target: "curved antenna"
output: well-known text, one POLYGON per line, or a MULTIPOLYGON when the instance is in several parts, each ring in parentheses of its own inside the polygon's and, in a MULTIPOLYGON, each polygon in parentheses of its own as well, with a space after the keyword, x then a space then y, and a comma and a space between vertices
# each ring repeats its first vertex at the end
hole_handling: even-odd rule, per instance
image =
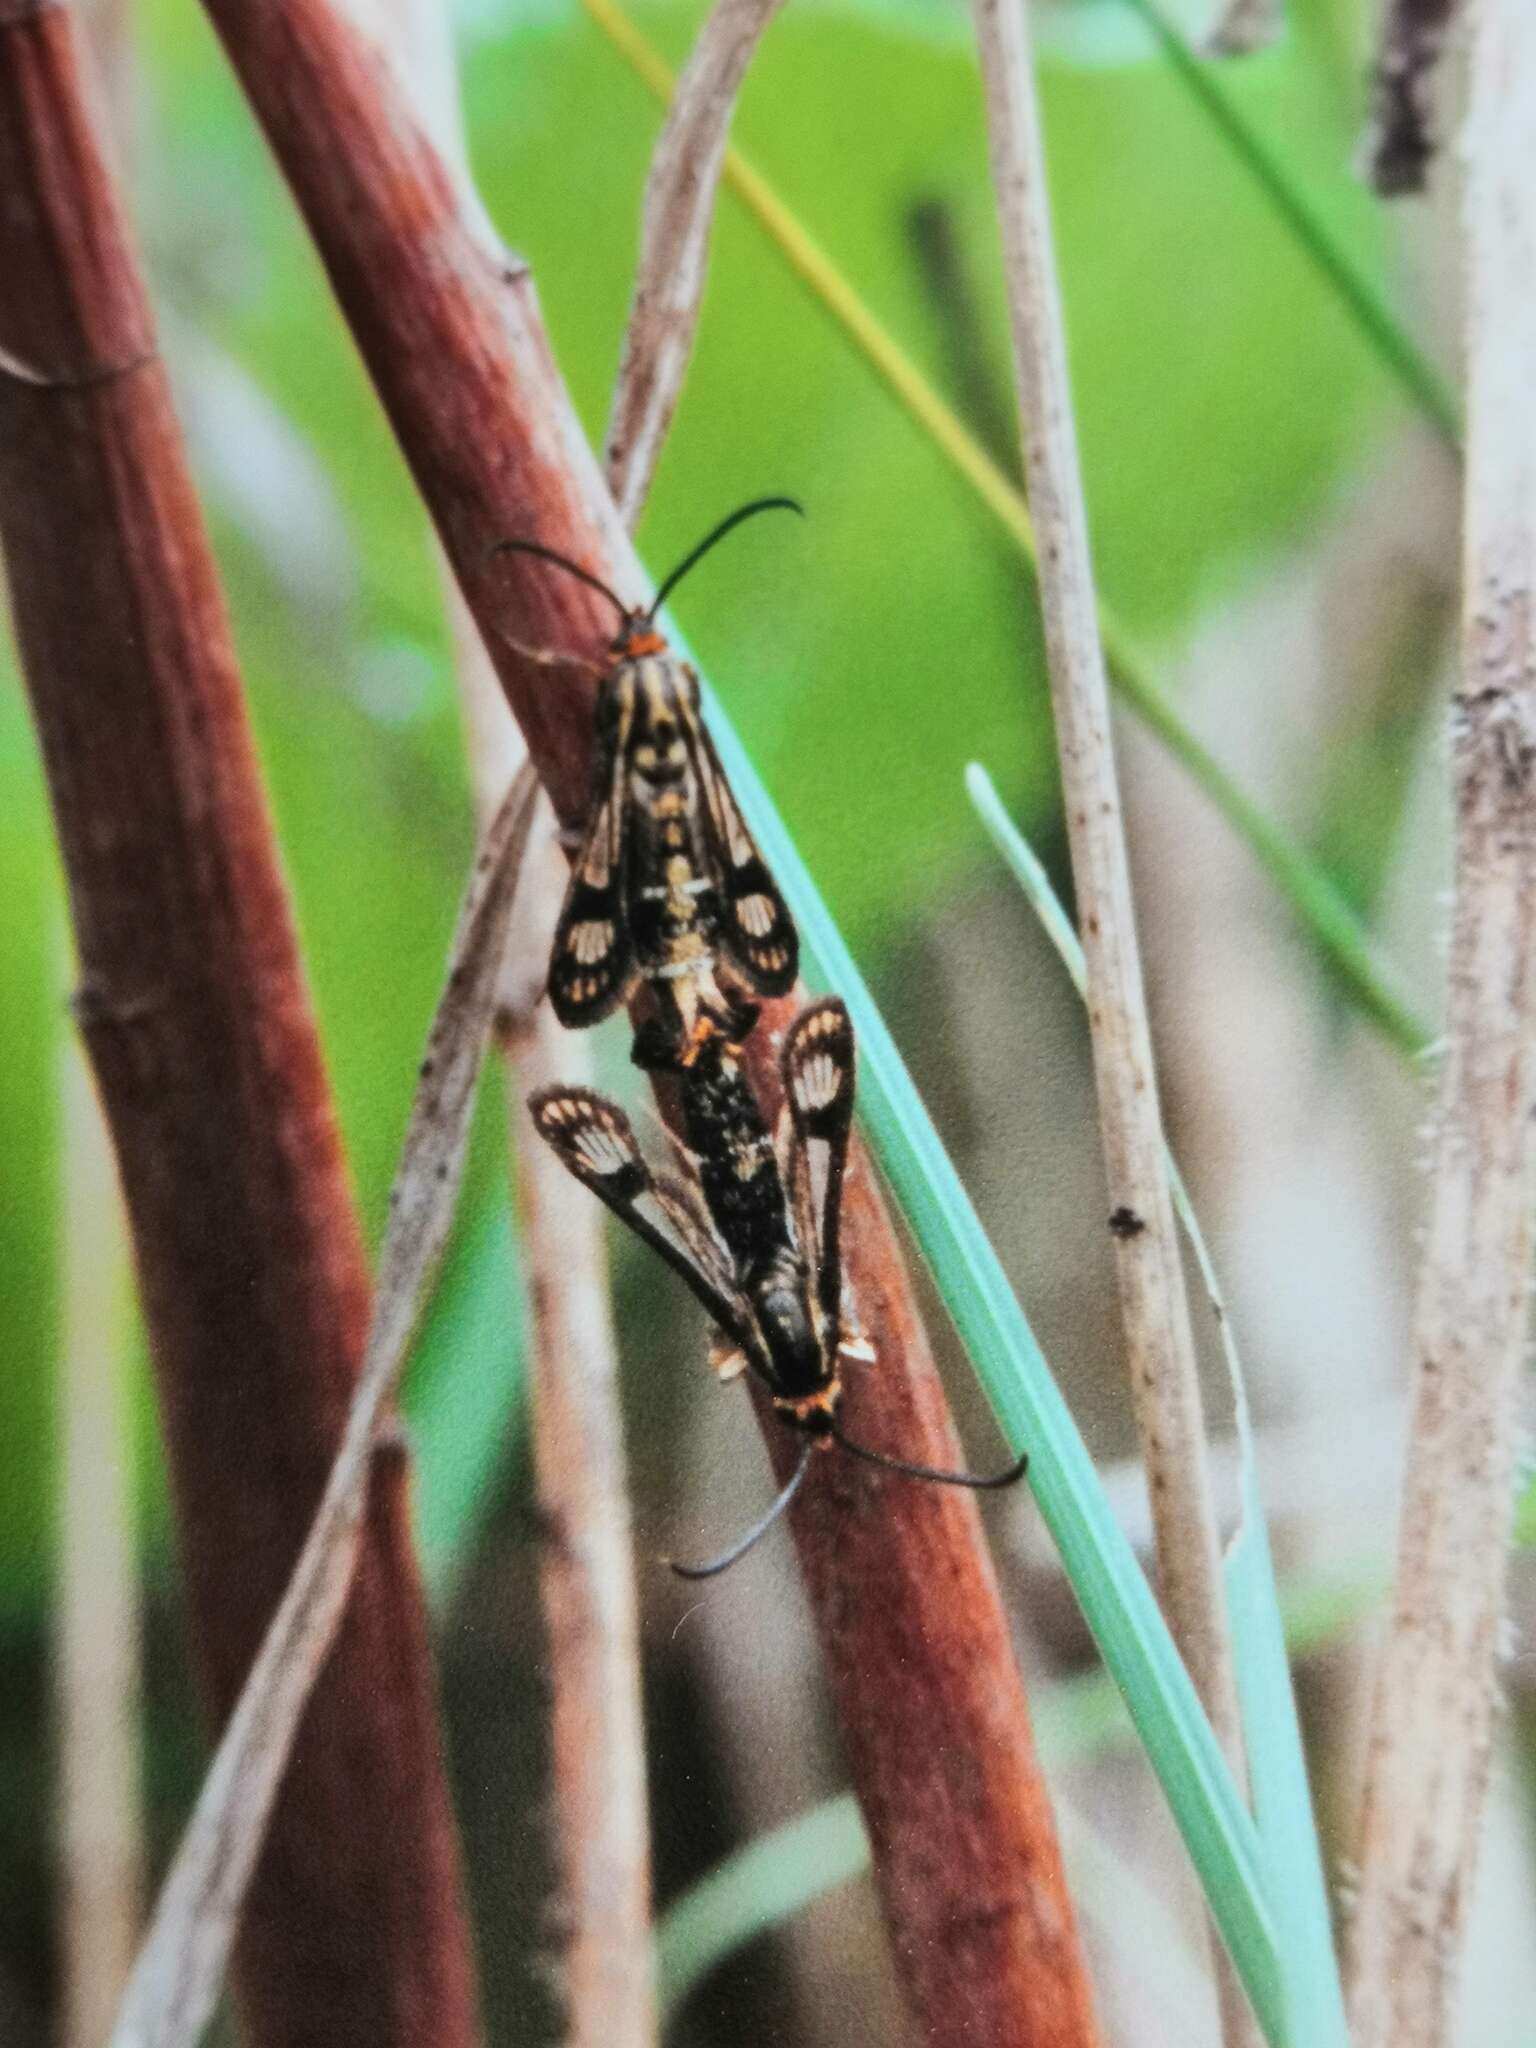
POLYGON ((523 539, 504 539, 494 544, 490 551, 492 555, 514 552, 524 553, 549 562, 564 569, 590 588, 607 598, 615 607, 623 621, 635 616, 610 587, 595 575, 563 554, 535 541, 523 539))
POLYGON ((739 524, 761 512, 772 509, 789 509, 804 517, 804 508, 797 500, 784 496, 773 496, 752 501, 738 508, 718 524, 664 579, 649 609, 644 615, 648 621, 653 621, 670 593, 694 566, 722 539, 739 524))
POLYGON ((700 1565, 685 1564, 669 1558, 664 1560, 675 1574, 690 1581, 704 1580, 721 1574, 746 1554, 772 1526, 793 1500, 808 1470, 813 1444, 808 1437, 804 1443, 799 1460, 791 1477, 763 1517, 733 1546, 719 1557, 700 1565))
POLYGON ((836 1442, 848 1452, 877 1466, 914 1479, 933 1483, 960 1486, 975 1490, 1003 1489, 1024 1478, 1029 1462, 1028 1452, 1024 1453, 1011 1465, 998 1473, 987 1475, 939 1469, 901 1459, 860 1444, 845 1434, 838 1419, 834 1414, 831 1425, 831 1432, 836 1442))

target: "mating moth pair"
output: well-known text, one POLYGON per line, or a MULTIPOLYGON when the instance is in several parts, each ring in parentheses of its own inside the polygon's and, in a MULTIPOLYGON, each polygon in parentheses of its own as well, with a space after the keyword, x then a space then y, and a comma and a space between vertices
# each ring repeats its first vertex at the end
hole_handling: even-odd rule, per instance
POLYGON ((763 999, 786 995, 795 983, 799 945, 791 916, 734 799, 702 720, 697 675, 669 649, 655 622, 660 606, 682 576, 733 526, 763 509, 800 507, 776 497, 745 505, 714 529, 664 582, 649 610, 632 610, 587 569, 531 541, 501 544, 559 565, 613 602, 621 620, 599 688, 592 792, 553 946, 548 989, 557 1018, 570 1029, 595 1024, 647 985, 655 1008, 635 1035, 635 1062, 675 1078, 689 1174, 654 1173, 620 1107, 591 1089, 551 1087, 529 1098, 536 1127, 567 1167, 680 1275, 711 1317, 732 1367, 752 1371, 804 1446, 791 1478, 767 1514, 728 1552, 704 1566, 673 1565, 685 1577, 707 1577, 733 1563, 772 1524, 802 1482, 813 1447, 834 1444, 908 1477, 972 1486, 1006 1485, 1023 1475, 1024 1460, 993 1477, 938 1471, 853 1442, 841 1427, 839 1359, 873 1355, 846 1323, 840 1245, 841 1198, 854 1106, 855 1043, 846 1007, 835 996, 809 1004, 786 1030, 779 1060, 785 1107, 772 1138, 740 1061, 763 999))

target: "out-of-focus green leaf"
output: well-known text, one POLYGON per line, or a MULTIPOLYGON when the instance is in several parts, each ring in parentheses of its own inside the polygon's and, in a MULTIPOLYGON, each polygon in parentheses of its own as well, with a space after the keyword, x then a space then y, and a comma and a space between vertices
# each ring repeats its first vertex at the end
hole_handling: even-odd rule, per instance
POLYGON ((58 1181, 60 1055, 65 1032, 73 1028, 64 1009, 72 978, 51 822, 20 681, 5 649, 0 652, 0 962, 0 1160, 4 1161, 4 1195, 0 1204, 0 1299, 4 1304, 5 1369, 0 1372, 0 1623, 36 1609, 45 1588, 52 1504, 50 1445, 61 1193, 58 1181))
POLYGON ((427 1330, 420 1337, 405 1401, 415 1455, 417 1544, 430 1597, 437 1608, 444 1607, 466 1562, 491 1494, 491 1481, 523 1429, 527 1400, 525 1303, 522 1278, 504 1190, 495 1190, 460 1230, 460 1242, 438 1285, 427 1330))
POLYGON ((782 1826, 762 1835, 722 1863, 673 1905, 657 1928, 657 1967, 661 2024, 665 2027, 694 1986, 722 1957, 868 1869, 869 1844, 857 1803, 850 1793, 809 1809, 782 1826))
MULTIPOLYGON (((648 560, 664 566, 729 502, 773 486, 800 494, 813 516, 808 533, 753 536, 751 552, 712 565, 680 600, 728 697, 733 673, 762 678, 733 708, 838 912, 860 938, 961 857, 964 832, 945 779, 963 765, 966 733, 992 735, 1028 808, 1050 790, 1034 613, 1024 579, 964 494, 727 201, 722 204, 699 346, 645 535, 648 560)), ((1136 630, 1166 631, 1253 553, 1291 530, 1327 487, 1361 413, 1371 369, 1353 329, 1169 78, 1142 71, 1046 74, 1054 191, 1097 554, 1107 595, 1136 630)), ((977 85, 971 61, 856 22, 788 14, 766 41, 744 98, 738 134, 873 305, 941 380, 948 362, 944 316, 911 250, 910 216, 921 201, 945 206, 975 285, 983 373, 1006 392, 1007 372, 977 85)), ((594 434, 601 432, 627 298, 641 183, 657 117, 594 43, 563 32, 525 31, 476 49, 468 80, 482 183, 508 236, 531 257, 560 358, 594 434), (574 155, 561 143, 603 107, 604 148, 574 155)), ((1328 120, 1312 54, 1291 48, 1242 67, 1242 95, 1315 175, 1323 206, 1373 256, 1368 209, 1346 172, 1347 139, 1328 120)), ((647 26, 681 52, 683 17, 648 13, 647 26)))

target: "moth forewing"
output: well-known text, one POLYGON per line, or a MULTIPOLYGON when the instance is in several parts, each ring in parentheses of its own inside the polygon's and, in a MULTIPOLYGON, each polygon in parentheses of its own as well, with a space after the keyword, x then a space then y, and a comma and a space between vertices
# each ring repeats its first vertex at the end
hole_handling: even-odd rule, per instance
POLYGON ((620 719, 619 734, 606 753, 593 809, 574 862, 553 939, 548 984, 551 1004, 561 1024, 575 1030, 604 1020, 632 991, 637 974, 625 890, 623 836, 627 788, 627 734, 630 721, 627 711, 620 719))
POLYGON ((722 1245, 693 1181, 680 1176, 662 1174, 653 1176, 653 1194, 671 1232, 684 1247, 695 1268, 731 1310, 730 1332, 750 1322, 750 1311, 737 1283, 728 1252, 722 1245))
POLYGON ((640 1149, 628 1119, 616 1103, 588 1088, 555 1086, 533 1092, 527 1102, 537 1130, 569 1170, 682 1278, 716 1324, 738 1348, 750 1350, 754 1337, 751 1311, 703 1215, 696 1212, 682 1184, 653 1174, 640 1149))

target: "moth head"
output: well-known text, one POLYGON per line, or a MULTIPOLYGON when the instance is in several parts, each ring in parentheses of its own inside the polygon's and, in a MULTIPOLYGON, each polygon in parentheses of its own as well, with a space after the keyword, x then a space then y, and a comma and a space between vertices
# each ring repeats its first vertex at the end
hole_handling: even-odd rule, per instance
MULTIPOLYGON (((768 509, 787 509, 803 513, 797 501, 781 496, 751 501, 723 519, 662 581, 650 606, 643 610, 629 608, 604 579, 563 553, 531 538, 500 539, 491 549, 491 554, 526 553, 562 569, 613 604, 620 623, 609 650, 620 664, 667 651, 667 643, 656 624, 657 614, 676 585, 725 535, 744 520, 768 509)), ((697 681, 691 686, 697 703, 697 681)))
POLYGON ((634 661, 648 655, 664 654, 667 650, 667 642, 648 613, 633 613, 625 612, 619 629, 610 645, 610 650, 620 663, 634 661))

